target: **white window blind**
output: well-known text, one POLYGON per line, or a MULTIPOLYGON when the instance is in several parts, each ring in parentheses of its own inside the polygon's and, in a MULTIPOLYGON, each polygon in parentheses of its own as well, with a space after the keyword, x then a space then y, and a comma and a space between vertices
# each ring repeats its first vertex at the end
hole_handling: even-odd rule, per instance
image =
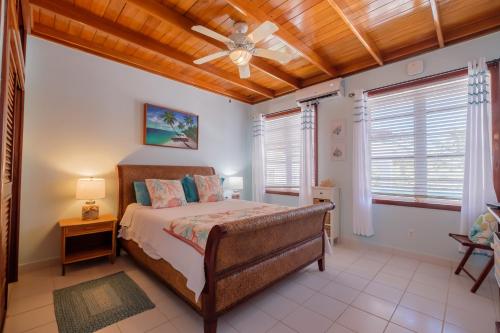
POLYGON ((375 197, 384 198, 396 197, 403 200, 442 203, 459 203, 462 195, 467 111, 467 77, 462 76, 369 97, 368 106, 371 121, 370 138, 371 166, 371 189, 375 197))
POLYGON ((280 188, 299 189, 300 167, 300 146, 301 134, 300 129, 301 123, 300 112, 295 112, 276 117, 270 117, 265 119, 265 160, 266 188, 280 188))

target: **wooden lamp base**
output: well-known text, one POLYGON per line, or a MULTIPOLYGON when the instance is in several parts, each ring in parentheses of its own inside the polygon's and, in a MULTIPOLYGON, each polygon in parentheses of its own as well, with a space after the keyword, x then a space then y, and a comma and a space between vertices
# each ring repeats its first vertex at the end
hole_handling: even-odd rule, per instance
POLYGON ((86 203, 86 204, 82 206, 82 220, 94 220, 99 218, 99 206, 94 203, 96 202, 92 203, 86 203))

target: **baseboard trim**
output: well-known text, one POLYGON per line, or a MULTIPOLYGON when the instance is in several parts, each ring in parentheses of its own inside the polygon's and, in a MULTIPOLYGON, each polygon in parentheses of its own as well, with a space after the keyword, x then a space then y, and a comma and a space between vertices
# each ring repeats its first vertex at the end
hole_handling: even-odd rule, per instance
POLYGON ((19 270, 19 273, 27 273, 36 270, 56 265, 61 262, 60 261, 60 257, 55 257, 51 258, 45 259, 38 261, 21 264, 18 266, 19 270))
POLYGON ((453 267, 457 261, 455 260, 443 257, 424 254, 403 249, 384 245, 376 244, 360 240, 352 237, 348 237, 342 236, 340 239, 340 244, 349 248, 355 249, 372 250, 378 251, 390 254, 397 255, 430 263, 443 266, 449 266, 453 267))

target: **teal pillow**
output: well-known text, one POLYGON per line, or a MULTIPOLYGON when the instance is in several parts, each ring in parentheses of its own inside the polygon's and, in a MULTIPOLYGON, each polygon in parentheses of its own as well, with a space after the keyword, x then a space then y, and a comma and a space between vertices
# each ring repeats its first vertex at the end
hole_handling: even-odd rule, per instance
POLYGON ((195 182, 192 176, 186 175, 181 181, 185 195, 187 202, 198 202, 199 198, 195 182))
POLYGON ((135 194, 136 198, 136 202, 144 206, 151 206, 151 201, 149 193, 146 186, 145 182, 135 181, 133 185, 134 185, 135 194))

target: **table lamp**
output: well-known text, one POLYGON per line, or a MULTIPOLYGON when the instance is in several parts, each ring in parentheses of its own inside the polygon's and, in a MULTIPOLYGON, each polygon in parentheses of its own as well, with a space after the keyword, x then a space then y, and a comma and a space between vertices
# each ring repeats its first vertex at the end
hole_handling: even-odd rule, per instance
POLYGON ((82 178, 77 180, 76 195, 76 199, 82 200, 86 200, 85 205, 82 206, 82 220, 93 220, 99 218, 99 206, 95 204, 95 199, 101 199, 105 197, 105 180, 101 178, 82 178))
POLYGON ((232 198, 235 199, 239 199, 240 197, 240 192, 243 188, 243 177, 238 177, 234 176, 232 177, 228 177, 227 182, 227 188, 231 190, 232 190, 232 198))

